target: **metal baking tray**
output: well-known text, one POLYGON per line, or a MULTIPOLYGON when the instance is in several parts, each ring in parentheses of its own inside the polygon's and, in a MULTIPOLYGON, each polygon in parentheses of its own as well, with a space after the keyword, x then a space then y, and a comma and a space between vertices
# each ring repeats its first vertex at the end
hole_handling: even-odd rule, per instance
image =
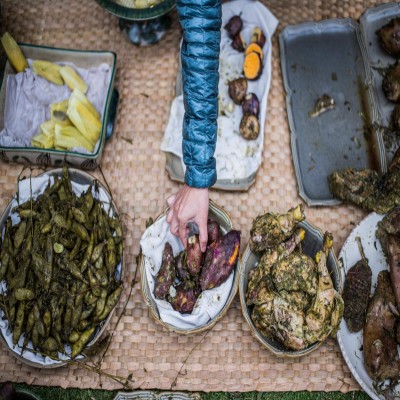
POLYGON ((386 172, 386 159, 382 133, 380 129, 369 130, 367 136, 365 128, 379 122, 379 115, 375 93, 371 85, 371 73, 368 62, 366 49, 361 36, 359 24, 351 19, 332 19, 319 22, 309 22, 298 25, 286 27, 279 36, 279 40, 283 80, 286 93, 286 103, 291 136, 292 154, 300 196, 310 206, 339 204, 339 200, 333 197, 330 191, 327 177, 334 171, 348 167, 361 168, 373 168, 380 172, 386 172), (336 108, 313 118, 308 113, 313 110, 316 102, 323 94, 327 94, 335 100, 336 108))
MULTIPOLYGON (((360 28, 363 40, 366 45, 367 53, 372 75, 372 84, 374 88, 376 96, 380 123, 383 126, 388 126, 394 106, 395 105, 386 99, 382 90, 382 71, 392 64, 396 63, 396 59, 384 51, 379 43, 376 31, 386 24, 392 19, 396 17, 400 17, 400 3, 387 3, 366 10, 360 19, 360 28)), ((390 162, 396 149, 399 147, 400 143, 394 139, 393 141, 385 143, 386 149, 387 162, 390 162)))

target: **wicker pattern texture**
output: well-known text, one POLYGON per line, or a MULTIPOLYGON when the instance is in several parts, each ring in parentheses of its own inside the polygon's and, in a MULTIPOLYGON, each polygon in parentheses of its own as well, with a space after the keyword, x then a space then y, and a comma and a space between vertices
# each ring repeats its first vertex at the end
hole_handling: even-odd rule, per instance
MULTIPOLYGON (((269 352, 253 337, 241 312, 238 294, 225 315, 211 330, 194 335, 184 336, 168 331, 151 318, 141 295, 138 275, 131 294, 130 287, 136 271, 136 256, 139 252, 139 241, 148 218, 157 216, 166 208, 166 198, 181 186, 170 180, 165 170, 165 154, 159 150, 174 93, 178 62, 180 30, 176 12, 172 12, 172 26, 160 43, 152 47, 136 48, 119 31, 118 19, 104 11, 94 0, 3 0, 1 6, 1 29, 9 31, 18 42, 66 48, 114 51, 117 55, 116 86, 121 96, 114 135, 105 147, 101 167, 126 226, 124 291, 109 328, 114 328, 121 315, 101 368, 108 376, 100 375, 82 366, 75 365, 49 370, 35 369, 19 362, 3 347, 0 352, 1 379, 32 384, 87 388, 121 389, 122 384, 114 379, 117 375, 133 389, 149 389, 205 391, 347 391, 360 389, 344 362, 337 341, 330 339, 310 355, 297 359, 278 358, 269 352)), ((365 9, 378 3, 373 0, 338 0, 328 1, 306 0, 263 0, 280 22, 273 41, 272 85, 269 96, 262 166, 257 174, 256 183, 245 193, 211 191, 210 196, 214 202, 223 207, 231 217, 235 228, 242 230, 242 251, 247 241, 252 218, 265 210, 284 211, 300 202, 291 157, 290 140, 281 74, 277 36, 284 26, 310 20, 349 17, 357 19, 365 9)), ((337 207, 306 208, 307 219, 319 228, 333 232, 337 254, 351 229, 367 214, 353 206, 342 205, 337 207)), ((0 162, 0 210, 4 209, 15 192, 17 178, 22 170, 22 165, 0 162)), ((93 174, 103 180, 97 169, 93 174)))

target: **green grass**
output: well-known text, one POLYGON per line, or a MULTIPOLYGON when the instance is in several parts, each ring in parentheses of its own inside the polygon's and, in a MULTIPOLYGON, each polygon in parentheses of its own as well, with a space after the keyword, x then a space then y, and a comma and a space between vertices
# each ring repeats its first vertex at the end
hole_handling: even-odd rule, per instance
MULTIPOLYGON (((202 400, 368 400, 369 398, 364 392, 352 392, 345 394, 338 392, 296 392, 262 393, 255 392, 243 393, 228 393, 217 392, 213 393, 201 393, 202 400)), ((15 384, 16 389, 27 390, 36 395, 42 400, 113 400, 118 391, 111 391, 88 389, 63 389, 59 387, 53 387, 31 386, 24 384, 15 384)))

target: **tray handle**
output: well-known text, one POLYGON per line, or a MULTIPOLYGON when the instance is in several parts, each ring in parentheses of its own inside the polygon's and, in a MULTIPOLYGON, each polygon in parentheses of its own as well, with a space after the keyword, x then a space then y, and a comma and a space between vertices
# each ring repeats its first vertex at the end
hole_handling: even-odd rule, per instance
POLYGON ((110 140, 112 136, 114 131, 115 123, 117 112, 119 101, 119 93, 118 91, 115 87, 112 92, 110 102, 108 116, 106 123, 106 141, 110 140))

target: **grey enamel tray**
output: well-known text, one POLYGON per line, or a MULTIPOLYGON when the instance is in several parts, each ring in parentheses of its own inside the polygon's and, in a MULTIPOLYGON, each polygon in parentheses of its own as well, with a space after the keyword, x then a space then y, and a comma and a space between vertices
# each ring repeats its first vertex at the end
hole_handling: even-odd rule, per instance
POLYGON ((372 168, 385 173, 387 166, 381 129, 375 129, 366 136, 365 128, 375 123, 377 127, 380 117, 375 92, 372 86, 372 76, 359 24, 351 19, 332 19, 319 22, 309 22, 298 25, 286 27, 279 36, 282 72, 286 95, 286 103, 291 136, 292 154, 300 197, 310 206, 325 205, 334 205, 341 202, 331 195, 327 178, 333 171, 348 167, 361 168, 372 168), (327 94, 335 100, 336 108, 313 118, 308 113, 313 110, 316 102, 323 94, 327 94))

